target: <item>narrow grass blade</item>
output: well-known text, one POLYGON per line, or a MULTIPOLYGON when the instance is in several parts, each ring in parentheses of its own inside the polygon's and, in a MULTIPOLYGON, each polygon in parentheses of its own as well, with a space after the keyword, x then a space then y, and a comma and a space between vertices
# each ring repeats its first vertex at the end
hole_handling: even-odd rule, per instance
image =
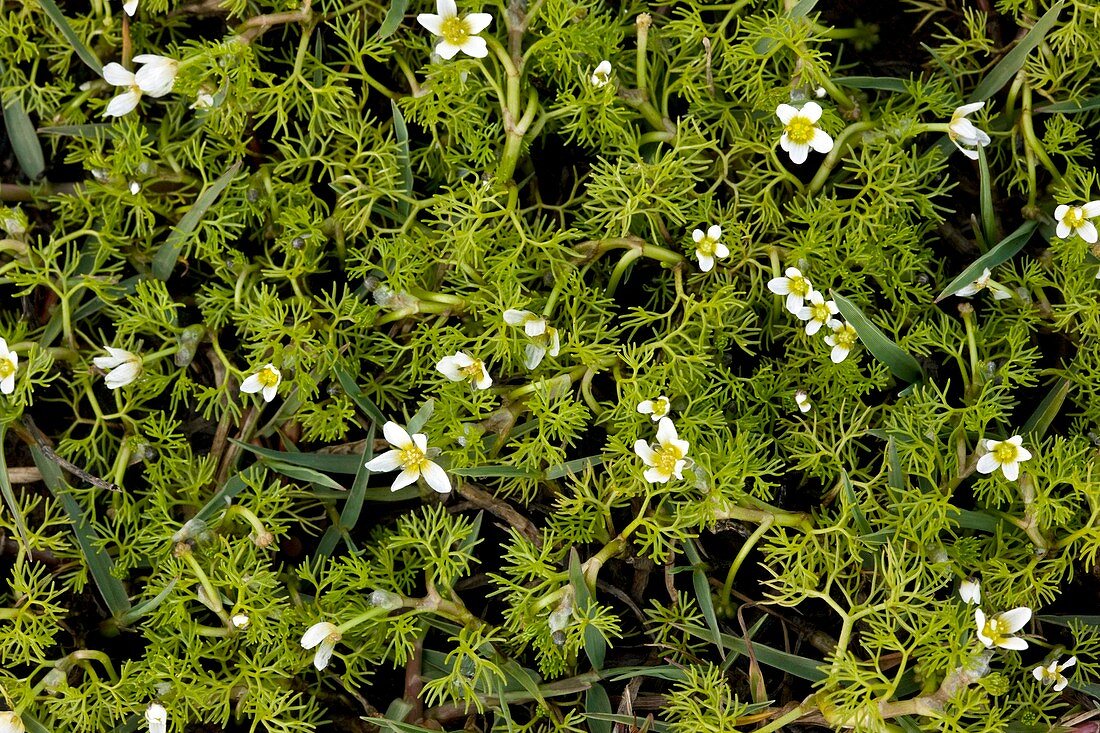
POLYGON ((529 478, 536 479, 541 477, 541 474, 531 472, 525 469, 519 467, 498 465, 500 466, 488 466, 464 468, 453 468, 449 469, 449 473, 455 475, 473 478, 500 478, 504 477, 513 478, 529 478))
POLYGON ((382 23, 379 27, 376 33, 376 39, 385 39, 394 33, 400 26, 404 19, 404 15, 409 4, 409 0, 397 0, 391 2, 382 23))
POLYGON ((36 179, 45 171, 45 160, 41 145, 36 133, 35 128, 18 96, 13 95, 4 102, 3 115, 7 135, 20 168, 29 179, 36 179))
POLYGON ((109 555, 98 548, 99 538, 85 516, 79 504, 72 496, 58 466, 44 455, 37 445, 31 445, 30 451, 48 489, 61 504, 68 517, 78 544, 86 561, 90 573, 111 615, 119 618, 131 609, 129 598, 121 581, 112 574, 113 562, 109 555))
MULTIPOLYGON (((827 674, 821 669, 822 662, 784 652, 757 642, 752 642, 753 652, 760 663, 788 673, 796 677, 813 682, 818 682, 827 678, 827 674)), ((675 624, 676 627, 696 637, 721 645, 728 651, 732 651, 742 655, 747 655, 748 651, 747 645, 743 639, 727 634, 714 635, 709 629, 692 624, 675 624)))
MULTIPOLYGON (((595 601, 587 584, 576 549, 570 550, 568 574, 575 591, 575 607, 583 612, 595 601)), ((589 624, 584 631, 584 641, 585 651, 594 668, 598 670, 602 668, 606 657, 607 643, 599 630, 589 624)))
POLYGON ((29 538, 29 533, 19 504, 16 499, 12 486, 9 479, 5 453, 3 446, 6 430, 4 426, 0 426, 0 491, 11 515, 21 541, 28 555, 32 549, 29 538))
MULTIPOLYGON (((701 556, 692 540, 687 540, 684 544, 685 554, 692 565, 692 582, 696 601, 712 634, 715 639, 719 638, 721 632, 718 622, 709 583, 701 556)), ((725 659, 725 651, 721 644, 716 644, 720 657, 725 659)))
POLYGON ((287 452, 257 446, 230 438, 231 442, 242 448, 266 459, 326 472, 350 475, 356 474, 360 465, 359 456, 317 453, 287 452))
POLYGON ((922 371, 916 359, 902 349, 869 320, 859 308, 846 298, 832 293, 832 297, 844 319, 852 325, 862 342, 875 358, 887 366, 898 379, 910 383, 920 381, 922 377, 922 371))
POLYGON ((410 212, 410 201, 412 197, 413 181, 409 148, 409 139, 407 126, 403 116, 396 102, 391 99, 394 132, 398 148, 397 159, 401 174, 405 198, 396 200, 395 205, 397 210, 403 217, 407 218, 410 212))
POLYGON ((55 24, 71 45, 74 51, 85 64, 98 76, 102 76, 102 65, 98 58, 84 42, 79 38, 54 0, 37 0, 39 6, 55 24))
POLYGON ((386 419, 379 408, 368 398, 362 392, 349 372, 342 366, 337 366, 335 370, 338 380, 347 395, 371 421, 380 426, 385 423, 386 419))
POLYGON ((86 123, 80 124, 38 127, 39 134, 53 135, 61 137, 92 138, 91 139, 116 137, 118 133, 114 125, 110 123, 86 123))
POLYGON ((1037 47, 1056 23, 1058 16, 1064 5, 1064 0, 1059 0, 1043 15, 1013 49, 1005 55, 1002 59, 978 85, 967 100, 971 102, 987 100, 1011 81, 1023 66, 1029 53, 1037 47))
POLYGON ((196 514, 194 518, 203 521, 208 521, 216 514, 227 507, 231 499, 243 491, 246 485, 240 475, 236 474, 228 479, 222 487, 196 514))
POLYGON ((408 420, 407 431, 411 434, 421 431, 434 412, 434 399, 429 398, 412 417, 408 420))
POLYGON ((1053 113, 1068 114, 1073 114, 1100 109, 1100 95, 1089 99, 1078 102, 1066 101, 1038 107, 1034 111, 1038 113, 1044 113, 1049 114, 1053 113))
POLYGON ((865 89, 903 93, 907 91, 906 80, 895 77, 883 77, 854 76, 837 78, 833 80, 838 86, 860 89, 865 89))
POLYGON ((594 733, 611 733, 612 723, 605 717, 613 714, 610 698, 605 688, 599 684, 593 684, 587 691, 585 697, 585 716, 589 721, 589 732, 594 733))
POLYGON ((545 478, 549 480, 553 480, 561 478, 568 475, 578 474, 591 467, 595 467, 603 464, 606 459, 602 456, 590 456, 570 461, 547 468, 545 472, 545 478))
POLYGON ((1054 418, 1061 412, 1063 403, 1069 392, 1070 382, 1066 377, 1061 377, 1053 386, 1021 429, 1021 434, 1033 436, 1036 440, 1041 439, 1046 432, 1054 418))
POLYGON ((978 279, 987 268, 992 269, 1010 259, 1022 249, 1030 239, 1038 225, 1037 221, 1027 221, 986 253, 977 259, 945 287, 937 297, 936 303, 955 293, 966 285, 978 279))
POLYGON ((129 611, 117 618, 119 626, 124 627, 131 626, 142 617, 150 613, 158 607, 168 596, 179 582, 179 578, 174 578, 164 589, 153 598, 144 601, 135 606, 129 611))
POLYGON ((997 225, 993 209, 991 175, 984 147, 978 147, 979 158, 980 218, 985 243, 991 243, 998 240, 997 225))
POLYGON ((171 274, 184 243, 198 225, 207 211, 216 201, 240 169, 242 162, 238 160, 225 173, 211 184, 200 194, 195 203, 181 219, 153 258, 152 269, 154 276, 161 280, 166 280, 171 274))
POLYGON ((282 475, 294 479, 307 482, 323 488, 346 491, 345 487, 327 475, 313 469, 280 461, 261 458, 261 464, 282 475))
POLYGON ((850 479, 847 473, 841 470, 841 483, 842 489, 841 496, 845 511, 851 515, 862 537, 866 538, 872 534, 872 529, 867 519, 859 505, 857 497, 850 479))
POLYGON ((329 527, 319 544, 317 552, 323 555, 331 555, 340 536, 349 532, 357 525, 366 496, 367 483, 371 474, 366 465, 374 456, 373 446, 376 430, 376 426, 372 423, 368 430, 362 454, 356 458, 358 468, 340 516, 338 525, 329 527))

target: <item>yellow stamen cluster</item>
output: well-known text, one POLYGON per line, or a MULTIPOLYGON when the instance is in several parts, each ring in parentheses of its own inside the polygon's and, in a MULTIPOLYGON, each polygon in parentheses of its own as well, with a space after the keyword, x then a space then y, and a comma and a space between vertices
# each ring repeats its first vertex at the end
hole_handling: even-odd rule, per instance
POLYGON ((814 138, 815 132, 815 124, 806 118, 800 115, 795 115, 785 127, 785 131, 789 140, 793 143, 799 145, 807 144, 814 138))
POLYGON ((260 384, 264 387, 276 386, 279 382, 279 375, 274 370, 265 367, 257 374, 260 384))
POLYGON ((1086 220, 1083 209, 1080 207, 1071 207, 1066 213, 1063 218, 1063 223, 1072 228, 1077 228, 1082 226, 1086 220))
POLYGON ((405 469, 417 469, 423 471, 428 463, 425 453, 418 447, 414 444, 408 445, 408 447, 401 449, 399 457, 402 465, 405 469))
POLYGON ((470 34, 469 30, 469 26, 465 19, 457 17, 451 17, 443 20, 440 30, 440 34, 446 42, 456 46, 462 46, 470 34))
POLYGON ((1018 447, 1007 441, 1003 441, 993 450, 993 454, 997 461, 1002 464, 1016 461, 1018 453, 1018 447))
POLYGON ((0 379, 6 378, 14 373, 16 369, 11 360, 9 359, 0 359, 0 379))

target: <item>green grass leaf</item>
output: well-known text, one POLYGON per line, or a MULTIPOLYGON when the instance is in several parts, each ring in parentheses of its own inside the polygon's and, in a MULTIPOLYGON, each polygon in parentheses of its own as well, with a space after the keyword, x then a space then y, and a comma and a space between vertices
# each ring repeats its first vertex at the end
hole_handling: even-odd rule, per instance
POLYGON ((7 136, 18 163, 24 174, 30 179, 37 179, 45 171, 45 161, 43 151, 34 126, 27 113, 20 98, 15 94, 5 100, 3 107, 3 115, 7 136))
POLYGON ((589 719, 589 730, 593 733, 611 733, 613 723, 605 717, 613 714, 610 698, 605 688, 599 684, 593 684, 587 691, 585 697, 585 717, 589 719))
POLYGON ((553 480, 565 477, 571 475, 579 474, 591 467, 595 467, 603 464, 606 459, 602 456, 590 456, 573 460, 547 468, 545 472, 545 478, 549 480, 553 480))
POLYGON ((360 461, 358 455, 344 455, 317 453, 295 452, 286 452, 257 446, 230 438, 229 440, 240 447, 257 455, 270 460, 332 473, 353 475, 358 472, 360 461))
POLYGON ((1067 101, 1036 107, 1033 112, 1049 114, 1055 113, 1066 114, 1073 114, 1100 109, 1100 96, 1096 96, 1080 102, 1067 101))
MULTIPOLYGON (((706 567, 702 561, 701 556, 693 541, 689 540, 684 543, 685 554, 692 565, 692 580, 695 599, 713 636, 716 640, 721 633, 706 572, 706 567)), ((724 660, 725 655, 723 647, 716 643, 719 654, 724 660)))
POLYGON ((4 443, 6 429, 5 425, 0 425, 0 491, 12 517, 18 534, 24 547, 28 553, 32 550, 29 537, 29 533, 20 506, 15 497, 13 488, 10 482, 6 460, 5 452, 2 448, 4 443))
POLYGON ((394 132, 398 148, 397 159, 401 175, 403 187, 406 198, 397 200, 395 205, 397 210, 402 216, 407 218, 411 209, 410 201, 413 194, 413 182, 407 125, 401 112, 395 101, 391 100, 394 132))
POLYGON ((313 469, 276 460, 261 458, 261 464, 282 475, 294 479, 307 482, 323 488, 327 488, 346 492, 346 488, 327 475, 313 469))
POLYGON ((996 241, 998 228, 993 209, 992 194, 992 180, 987 157, 984 147, 978 147, 980 219, 984 242, 983 249, 987 248, 989 243, 996 241))
POLYGON ((852 76, 837 78, 833 80, 838 86, 860 89, 865 89, 903 93, 907 92, 907 80, 895 77, 852 76))
POLYGON ((339 382, 347 395, 366 416, 380 428, 387 421, 381 411, 361 390, 350 373, 342 366, 338 365, 334 368, 339 382))
POLYGON ((401 25, 404 19, 404 15, 409 4, 409 0, 397 0, 391 2, 382 23, 377 30, 375 37, 380 40, 388 37, 394 33, 401 25))
MULTIPOLYGON (((819 682, 826 679, 827 675, 821 668, 823 662, 781 651, 754 641, 752 647, 756 658, 760 663, 780 670, 799 678, 813 682, 819 682)), ((727 634, 714 634, 709 629, 691 624, 673 624, 678 628, 693 636, 719 644, 728 651, 743 655, 748 655, 748 646, 743 639, 727 634)))
POLYGON ((429 398, 408 421, 407 430, 410 434, 420 432, 431 416, 434 410, 434 399, 429 398))
MULTIPOLYGON (((589 605, 595 602, 593 595, 587 584, 576 548, 570 550, 568 572, 570 581, 574 588, 575 598, 575 607, 579 609, 587 609, 589 605)), ((592 625, 588 625, 584 631, 584 641, 585 651, 594 668, 598 670, 602 668, 606 657, 607 643, 600 631, 592 625)))
POLYGON ((447 471, 453 475, 475 478, 530 478, 535 479, 540 478, 541 474, 533 473, 520 467, 501 465, 487 466, 463 468, 452 468, 447 471))
POLYGON ((98 58, 84 42, 77 35, 60 9, 53 0, 37 0, 39 6, 54 23, 69 42, 77 56, 98 76, 102 76, 103 70, 102 64, 98 58))
POLYGON ((855 304, 840 295, 831 295, 844 319, 852 325, 864 345, 873 356, 889 368, 897 378, 908 383, 920 381, 923 375, 919 364, 916 359, 902 349, 869 320, 855 304))
POLYGON ((1037 47, 1056 23, 1059 14, 1064 4, 1064 0, 1059 0, 1043 15, 1013 49, 1006 54, 1001 60, 977 86, 968 98, 968 102, 973 102, 987 100, 1012 80, 1023 66, 1029 53, 1037 47))
POLYGON ((153 257, 152 268, 153 275, 160 280, 166 280, 170 275, 177 261, 184 242, 193 232, 208 210, 217 200, 239 170, 243 162, 237 161, 225 173, 203 190, 192 207, 187 212, 169 234, 164 243, 153 257))
POLYGON ((1031 436, 1038 440, 1045 434, 1054 418, 1061 412, 1064 401, 1068 394, 1071 384, 1068 378, 1062 376, 1055 383, 1040 403, 1021 429, 1021 434, 1031 436))
POLYGON ((1037 221, 1027 221, 986 253, 977 259, 945 287, 936 298, 935 302, 939 302, 979 278, 986 268, 990 270, 1008 260, 1016 254, 1025 246, 1038 225, 1037 221))

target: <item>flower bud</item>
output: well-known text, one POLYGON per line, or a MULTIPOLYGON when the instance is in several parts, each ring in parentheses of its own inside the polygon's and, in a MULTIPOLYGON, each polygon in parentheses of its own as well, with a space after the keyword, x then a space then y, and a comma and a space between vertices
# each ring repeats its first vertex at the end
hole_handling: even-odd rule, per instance
POLYGON ((373 605, 388 611, 399 609, 405 604, 401 596, 392 592, 380 589, 376 589, 371 593, 369 601, 373 605))

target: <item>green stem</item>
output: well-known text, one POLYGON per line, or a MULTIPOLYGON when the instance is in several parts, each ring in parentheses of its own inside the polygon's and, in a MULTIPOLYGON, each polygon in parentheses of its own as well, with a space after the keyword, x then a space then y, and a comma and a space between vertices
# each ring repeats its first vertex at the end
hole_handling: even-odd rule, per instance
POLYGON ((612 272, 608 283, 605 289, 605 296, 612 297, 616 290, 620 281, 631 264, 643 256, 641 248, 631 248, 626 251, 615 266, 612 272))
POLYGON ((837 164, 845 151, 844 145, 851 136, 861 132, 875 128, 876 122, 859 122, 848 126, 838 135, 833 148, 822 163, 814 177, 808 185, 806 189, 807 194, 812 195, 818 192, 824 185, 829 174, 837 164))
POLYGON ((774 515, 765 517, 744 543, 730 567, 723 585, 722 594, 722 600, 724 608, 730 608, 732 600, 731 598, 734 581, 738 571, 750 552, 765 533, 770 529, 774 522, 774 515))

